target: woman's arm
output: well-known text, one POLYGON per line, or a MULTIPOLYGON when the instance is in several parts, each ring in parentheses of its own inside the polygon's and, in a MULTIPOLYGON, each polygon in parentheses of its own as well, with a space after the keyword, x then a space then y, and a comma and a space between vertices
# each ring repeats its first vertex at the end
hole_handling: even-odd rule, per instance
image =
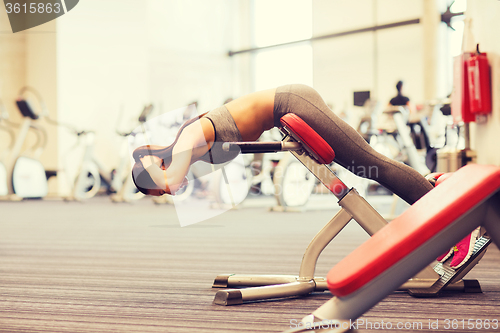
POLYGON ((182 132, 172 151, 172 161, 170 165, 166 166, 166 170, 164 172, 164 176, 167 187, 167 193, 173 194, 180 189, 184 182, 186 176, 189 170, 190 165, 209 150, 214 140, 214 132, 212 124, 208 119, 202 118, 200 120, 185 128, 182 132))

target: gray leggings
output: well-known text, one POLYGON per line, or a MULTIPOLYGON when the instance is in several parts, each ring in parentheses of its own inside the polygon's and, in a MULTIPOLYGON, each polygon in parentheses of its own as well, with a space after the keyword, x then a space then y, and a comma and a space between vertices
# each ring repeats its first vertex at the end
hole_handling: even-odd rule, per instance
POLYGON ((410 204, 412 204, 434 187, 415 170, 404 164, 390 159, 374 150, 354 129, 331 111, 321 97, 313 88, 303 85, 288 85, 277 88, 274 103, 274 126, 281 127, 280 118, 287 113, 295 113, 310 126, 332 147, 336 155, 334 161, 345 168, 361 177, 368 178, 378 182, 410 204))

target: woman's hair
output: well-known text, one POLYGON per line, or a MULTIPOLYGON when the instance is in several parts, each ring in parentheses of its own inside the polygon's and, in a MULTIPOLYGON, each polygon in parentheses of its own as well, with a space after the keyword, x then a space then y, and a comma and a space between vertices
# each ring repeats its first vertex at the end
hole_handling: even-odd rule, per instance
POLYGON ((201 115, 187 121, 181 126, 173 143, 168 146, 160 148, 152 148, 151 146, 147 145, 136 148, 133 153, 133 156, 135 163, 132 169, 132 178, 137 189, 144 194, 149 194, 149 190, 154 190, 161 189, 152 179, 148 172, 145 169, 140 159, 143 157, 153 155, 163 159, 163 164, 167 167, 170 165, 172 157, 172 150, 184 128, 204 116, 206 113, 201 115))
POLYGON ((141 192, 145 194, 149 194, 149 190, 160 189, 160 188, 152 179, 149 174, 144 168, 140 160, 133 165, 132 171, 132 178, 137 189, 141 192))

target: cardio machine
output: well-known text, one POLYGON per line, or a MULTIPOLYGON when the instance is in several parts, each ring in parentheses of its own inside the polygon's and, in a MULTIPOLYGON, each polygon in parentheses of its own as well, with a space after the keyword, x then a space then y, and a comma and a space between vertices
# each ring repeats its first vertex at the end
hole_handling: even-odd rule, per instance
MULTIPOLYGON (((316 291, 324 291, 328 289, 326 278, 314 276, 316 263, 322 251, 339 232, 353 219, 371 236, 388 224, 354 188, 349 189, 335 174, 327 165, 333 161, 335 154, 331 147, 310 127, 301 118, 294 114, 287 114, 281 118, 282 130, 286 137, 280 142, 249 142, 225 143, 222 149, 229 150, 236 149, 244 153, 289 151, 323 184, 339 199, 340 210, 317 234, 310 243, 304 254, 298 276, 286 275, 255 275, 223 274, 216 277, 213 284, 213 288, 238 288, 219 290, 215 296, 214 303, 220 305, 233 305, 240 304, 250 301, 306 295, 316 291)), ((449 289, 471 292, 481 291, 476 280, 461 280, 464 275, 478 262, 489 244, 489 240, 482 239, 472 258, 456 272, 447 265, 439 264, 435 267, 427 266, 412 278, 401 285, 400 290, 408 291, 413 296, 429 297, 438 295, 442 290, 449 289)))
MULTIPOLYGON (((79 131, 72 129, 72 130, 79 140, 74 146, 80 145, 80 140, 84 140, 84 154, 72 191, 72 198, 80 201, 89 199, 95 196, 99 191, 103 184, 107 187, 109 192, 113 193, 110 198, 114 202, 127 202, 139 199, 143 197, 142 193, 138 192, 133 183, 130 170, 130 163, 128 151, 122 152, 120 162, 117 168, 110 172, 103 165, 94 154, 95 133, 92 131, 79 131)), ((138 119, 141 124, 145 122, 153 109, 153 105, 149 104, 144 107, 138 119)), ((135 132, 123 132, 117 131, 117 134, 125 138, 130 136, 135 137, 135 132)), ((127 149, 127 142, 124 142, 124 148, 127 149)))
MULTIPOLYGON (((416 148, 408 126, 407 127, 405 116, 408 112, 403 106, 394 106, 383 110, 382 116, 391 120, 394 127, 389 129, 393 132, 396 132, 398 137, 397 144, 401 147, 396 147, 397 150, 401 149, 406 153, 409 165, 421 174, 426 175, 431 172, 424 161, 419 154, 416 148)), ((375 145, 371 141, 370 144, 375 145)), ((386 139, 391 137, 387 136, 386 139)), ((376 146, 374 148, 378 150, 376 146)))
POLYGON ((9 127, 3 125, 2 122, 3 120, 7 121, 9 116, 7 111, 6 111, 2 102, 0 100, 0 130, 7 132, 10 138, 10 143, 6 150, 4 150, 0 156, 0 196, 5 196, 9 194, 8 188, 8 184, 7 169, 5 163, 14 145, 15 138, 15 134, 13 130, 9 127))
POLYGON ((16 100, 16 104, 24 119, 21 125, 16 139, 13 146, 7 169, 10 178, 8 182, 9 194, 14 194, 18 197, 23 198, 44 198, 48 193, 48 184, 45 169, 39 159, 40 156, 47 143, 47 134, 45 130, 36 123, 46 111, 42 100, 39 98, 39 102, 42 108, 41 114, 36 113, 24 95, 28 91, 39 97, 37 92, 29 87, 23 87, 20 92, 20 97, 16 100), (30 129, 34 131, 37 136, 35 144, 31 147, 23 152, 21 152, 30 129))
MULTIPOLYGON (((137 133, 133 131, 125 132, 116 131, 118 135, 122 136, 126 141, 124 145, 125 151, 122 155, 119 166, 114 172, 112 183, 112 188, 117 192, 110 197, 113 202, 129 202, 133 200, 137 200, 143 198, 145 195, 138 191, 133 182, 131 170, 131 163, 129 159, 128 149, 129 144, 128 140, 134 140, 137 133)), ((152 112, 154 108, 152 104, 148 104, 143 109, 138 119, 139 124, 144 124, 152 112)))

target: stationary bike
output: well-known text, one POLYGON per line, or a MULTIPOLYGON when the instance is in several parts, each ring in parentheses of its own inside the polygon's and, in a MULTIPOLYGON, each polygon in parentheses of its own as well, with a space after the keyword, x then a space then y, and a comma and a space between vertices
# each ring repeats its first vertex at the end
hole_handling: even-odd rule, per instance
MULTIPOLYGON (((228 191, 223 173, 219 173, 212 181, 211 187, 216 199, 219 204, 230 204, 233 199, 236 202, 242 202, 246 197, 252 186, 257 189, 260 194, 268 195, 273 194, 278 204, 271 209, 275 211, 282 211, 291 210, 302 207, 306 205, 311 195, 316 182, 315 178, 308 169, 290 155, 284 152, 277 152, 273 154, 266 154, 256 162, 254 157, 246 158, 248 155, 243 156, 244 165, 239 165, 235 162, 231 162, 226 167, 225 173, 228 181, 232 184, 232 198, 228 191), (260 166, 257 168, 253 167, 256 164, 260 166)), ((263 133, 258 141, 274 141, 279 142, 283 137, 276 128, 263 133)))
MULTIPOLYGON (((113 171, 112 188, 117 192, 110 197, 113 202, 128 202, 140 199, 145 195, 138 191, 133 182, 132 177, 128 146, 130 145, 130 141, 136 140, 136 132, 132 131, 128 132, 122 132, 117 130, 116 133, 125 139, 118 168, 113 171)), ((139 124, 144 124, 152 112, 154 108, 152 104, 149 104, 144 107, 138 119, 139 124)))
MULTIPOLYGON (((137 191, 132 181, 130 169, 130 161, 127 154, 122 154, 118 168, 111 171, 107 170, 94 154, 95 133, 92 131, 77 131, 73 130, 78 139, 76 146, 83 142, 85 146, 83 159, 75 181, 72 193, 73 198, 77 200, 86 200, 95 196, 101 188, 103 183, 111 195, 112 202, 127 202, 142 198, 143 194, 137 191)), ((142 111, 138 119, 141 124, 145 122, 147 118, 153 110, 153 106, 149 103, 142 111)), ((125 138, 130 137, 135 137, 135 132, 123 132, 117 131, 117 134, 125 138)))
POLYGON ((10 180, 8 183, 9 189, 8 194, 14 194, 21 198, 44 198, 48 193, 48 184, 45 169, 39 159, 40 156, 47 143, 47 134, 44 128, 38 125, 37 122, 41 117, 47 114, 45 106, 37 91, 29 87, 25 87, 21 89, 16 104, 24 119, 22 123, 18 134, 13 146, 11 155, 7 167, 8 173, 10 180), (36 143, 29 149, 21 153, 22 147, 25 142, 30 129, 34 130, 37 137, 36 143), (29 92, 37 98, 42 111, 37 114, 28 101, 25 96, 29 92))
POLYGON ((103 183, 108 188, 111 188, 111 178, 100 162, 94 157, 94 151, 95 133, 92 131, 80 130, 82 131, 74 130, 73 133, 78 137, 74 147, 84 144, 84 153, 77 176, 72 186, 71 196, 70 199, 81 201, 89 199, 95 196, 99 191, 103 183))
POLYGON ((4 163, 5 163, 14 145, 15 138, 15 134, 13 130, 9 127, 3 125, 1 121, 7 121, 9 116, 7 111, 6 111, 2 102, 0 100, 0 130, 7 132, 10 138, 10 143, 6 150, 4 150, 0 156, 0 196, 6 196, 8 193, 8 184, 7 169, 4 163))
POLYGON ((384 132, 382 138, 383 138, 382 145, 378 142, 381 137, 373 136, 370 140, 370 144, 378 151, 391 158, 395 158, 393 151, 397 153, 404 152, 407 158, 405 158, 410 166, 423 175, 429 174, 431 172, 424 161, 419 154, 415 146, 406 120, 408 113, 407 109, 401 106, 395 106, 384 109, 380 117, 386 119, 384 123, 386 127, 382 126, 384 132), (388 132, 393 133, 396 137, 396 141, 388 132), (389 150, 392 152, 388 154, 389 150))

